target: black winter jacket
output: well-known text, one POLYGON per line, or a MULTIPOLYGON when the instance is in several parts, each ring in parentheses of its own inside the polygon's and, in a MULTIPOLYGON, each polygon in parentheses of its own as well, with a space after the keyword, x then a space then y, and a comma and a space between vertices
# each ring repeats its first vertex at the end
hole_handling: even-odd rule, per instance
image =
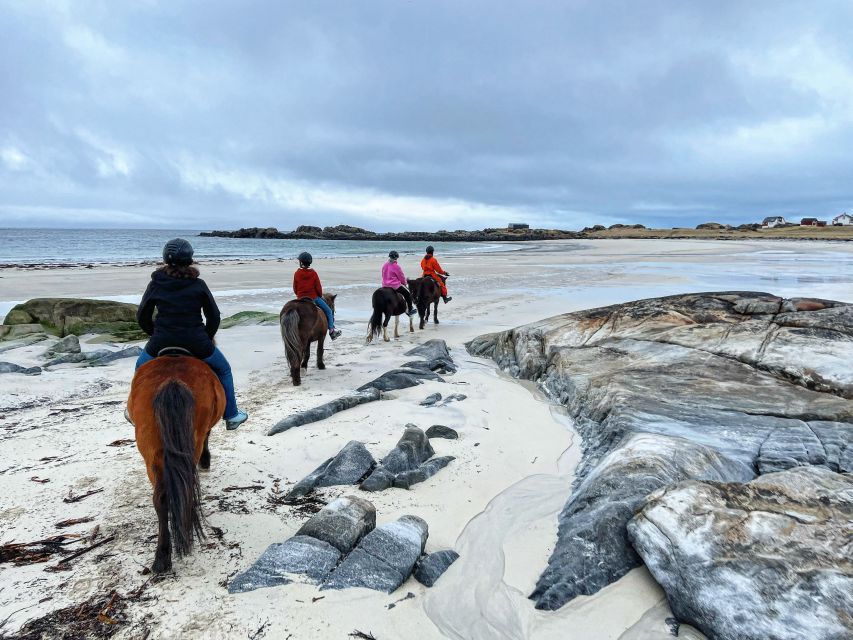
POLYGON ((172 277, 159 270, 152 273, 151 280, 144 294, 137 313, 137 320, 143 331, 151 336, 145 348, 149 355, 156 356, 162 348, 175 346, 186 348, 199 358, 208 358, 215 349, 213 338, 220 324, 220 312, 211 293, 204 280, 197 278, 185 279, 172 277), (157 313, 156 318, 152 317, 156 307, 157 313))

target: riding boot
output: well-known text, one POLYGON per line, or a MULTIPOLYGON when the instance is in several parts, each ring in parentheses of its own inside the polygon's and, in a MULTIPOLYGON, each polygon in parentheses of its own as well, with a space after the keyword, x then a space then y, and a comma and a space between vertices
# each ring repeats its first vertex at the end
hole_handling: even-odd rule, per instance
POLYGON ((446 304, 452 300, 452 297, 450 296, 442 296, 442 298, 445 304, 446 304))
POLYGON ((407 313, 410 317, 415 315, 417 314, 417 310, 410 306, 407 312, 407 313))
POLYGON ((341 335, 341 331, 338 329, 333 329, 329 331, 329 335, 330 337, 333 341, 337 339, 341 335))

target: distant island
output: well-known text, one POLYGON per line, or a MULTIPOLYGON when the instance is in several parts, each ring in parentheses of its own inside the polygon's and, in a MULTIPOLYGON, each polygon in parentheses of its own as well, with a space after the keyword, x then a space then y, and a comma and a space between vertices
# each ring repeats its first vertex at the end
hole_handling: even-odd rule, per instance
POLYGON ((758 239, 838 240, 853 241, 853 224, 835 225, 795 224, 785 223, 772 225, 751 223, 734 226, 709 221, 692 228, 652 229, 640 224, 593 225, 577 231, 554 229, 532 229, 524 223, 515 223, 502 228, 488 228, 480 230, 376 232, 349 225, 341 225, 324 227, 301 225, 293 231, 283 232, 274 227, 252 227, 229 231, 217 230, 199 233, 204 237, 259 239, 281 239, 438 242, 502 242, 585 239, 696 239, 719 240, 758 239))

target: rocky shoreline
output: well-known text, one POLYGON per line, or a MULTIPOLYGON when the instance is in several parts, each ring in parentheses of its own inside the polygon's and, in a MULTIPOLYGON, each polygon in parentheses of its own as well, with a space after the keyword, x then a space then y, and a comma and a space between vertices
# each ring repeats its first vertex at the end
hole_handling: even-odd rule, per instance
POLYGON ((539 609, 558 609, 578 595, 592 595, 644 562, 667 593, 673 612, 711 637, 724 639, 795 638, 837 638, 853 632, 853 622, 843 612, 853 610, 853 568, 843 542, 853 536, 853 504, 849 499, 853 462, 853 377, 847 364, 853 356, 853 305, 818 299, 784 299, 764 293, 724 292, 658 298, 572 313, 473 340, 468 346, 470 353, 491 358, 513 376, 535 381, 555 400, 567 407, 583 439, 583 459, 577 470, 575 489, 560 514, 557 544, 531 596, 539 609), (810 597, 825 604, 805 611, 810 597), (750 609, 749 622, 739 612, 741 605, 750 609), (760 547, 767 552, 756 556, 749 550, 760 547))

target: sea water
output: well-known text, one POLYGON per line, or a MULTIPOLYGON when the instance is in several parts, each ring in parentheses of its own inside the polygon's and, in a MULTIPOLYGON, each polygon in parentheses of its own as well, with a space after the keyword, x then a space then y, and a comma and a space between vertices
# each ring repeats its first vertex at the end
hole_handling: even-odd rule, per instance
MULTIPOLYGON (((308 251, 318 258, 385 255, 393 248, 403 255, 420 255, 428 243, 411 241, 401 242, 341 240, 238 239, 200 236, 198 230, 60 229, 15 229, 0 229, 0 265, 21 265, 48 264, 63 265, 149 262, 159 260, 165 242, 176 237, 184 237, 192 243, 197 260, 236 260, 293 259, 302 251, 308 251)), ((478 253, 513 248, 497 243, 442 242, 434 244, 442 255, 478 253)))

